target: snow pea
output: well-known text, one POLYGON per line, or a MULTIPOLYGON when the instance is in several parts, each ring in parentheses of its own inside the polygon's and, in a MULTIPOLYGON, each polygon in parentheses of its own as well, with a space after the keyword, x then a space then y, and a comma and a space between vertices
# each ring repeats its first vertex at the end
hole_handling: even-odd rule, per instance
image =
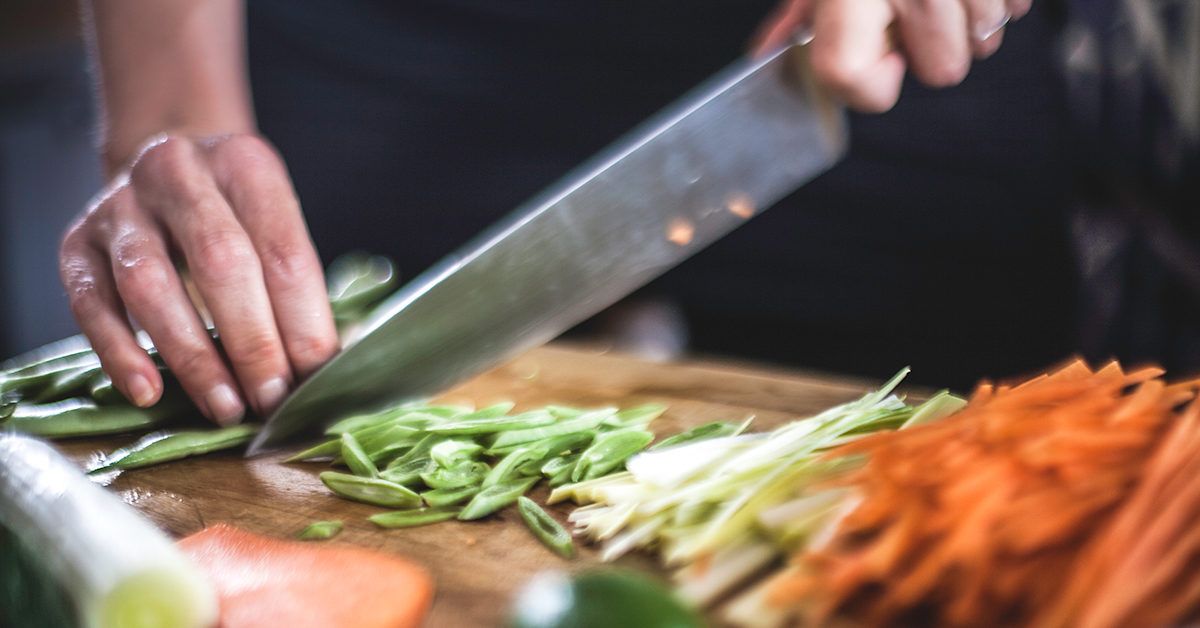
POLYGON ((343 461, 355 475, 372 478, 379 478, 379 470, 369 457, 353 434, 347 432, 340 435, 340 450, 343 461))
POLYGON ((572 558, 574 554, 574 546, 570 534, 555 520, 532 500, 524 496, 517 497, 518 512, 528 528, 541 543, 564 558, 572 558))
POLYGON ((320 480, 336 495, 351 500, 379 506, 394 508, 410 508, 418 506, 421 502, 420 496, 404 486, 378 478, 365 478, 353 475, 331 471, 319 473, 320 480))
POLYGON ((304 528, 301 532, 297 534, 297 538, 301 540, 324 540, 332 538, 341 532, 343 528, 343 522, 339 520, 329 520, 327 521, 316 521, 304 528))
POLYGON ((130 447, 115 451, 107 457, 104 465, 88 472, 97 473, 118 469, 126 470, 144 467, 244 445, 259 431, 260 426, 253 424, 244 424, 212 430, 196 431, 164 432, 148 435, 130 447))
POLYGON ((655 438, 651 432, 635 429, 626 429, 602 434, 582 454, 571 475, 571 480, 577 482, 602 476, 624 464, 629 457, 646 447, 655 438))
POLYGON ((453 518, 459 513, 457 509, 428 507, 387 512, 369 516, 368 520, 380 527, 387 528, 400 528, 415 527, 437 523, 453 518))
POLYGON ((526 477, 495 485, 485 488, 475 495, 463 510, 459 513, 457 518, 461 520, 475 520, 493 513, 513 503, 520 496, 529 490, 541 478, 535 477, 526 477))

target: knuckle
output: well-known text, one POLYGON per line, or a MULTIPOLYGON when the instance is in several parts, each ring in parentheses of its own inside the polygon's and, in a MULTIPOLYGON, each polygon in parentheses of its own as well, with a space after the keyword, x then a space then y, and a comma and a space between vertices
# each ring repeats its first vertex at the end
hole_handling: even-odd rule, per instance
POLYGON ((202 344, 193 340, 187 340, 176 344, 168 349, 163 350, 163 356, 171 365, 172 371, 176 373, 182 378, 186 378, 195 381, 202 381, 214 375, 214 368, 218 363, 216 357, 202 344))
POLYGON ((134 160, 130 174, 133 184, 140 189, 155 189, 164 188, 171 191, 174 195, 181 195, 185 198, 193 198, 195 194, 194 172, 196 163, 192 145, 189 140, 175 136, 165 136, 149 144, 134 160))
POLYGON ((194 254, 189 260, 190 269, 202 280, 219 284, 235 281, 254 269, 257 262, 256 257, 245 233, 230 229, 215 229, 198 234, 194 241, 194 254))
POLYGON ((260 365, 271 365, 282 362, 281 348, 274 334, 264 331, 259 331, 235 339, 227 339, 229 357, 235 368, 256 367, 260 365))
POLYGON ((294 363, 302 369, 309 369, 314 368, 325 361, 338 350, 338 342, 336 337, 323 335, 304 335, 287 341, 287 350, 294 363))
POLYGON ((275 165, 278 160, 275 150, 266 140, 256 135, 246 134, 234 134, 219 138, 210 144, 210 154, 218 166, 233 176, 267 165, 275 165))
POLYGON ((837 90, 847 90, 855 88, 859 83, 864 73, 863 68, 857 67, 844 56, 833 49, 825 47, 813 48, 811 59, 813 70, 820 79, 829 86, 837 90))
POLYGON ((69 306, 77 321, 87 321, 92 320, 104 310, 104 301, 95 288, 94 282, 88 281, 73 281, 68 278, 67 287, 69 306))
POLYGON ((260 253, 261 261, 265 272, 289 282, 296 281, 317 276, 318 264, 310 246, 292 240, 280 239, 273 239, 262 244, 260 253))
POLYGON ((157 257, 140 253, 118 253, 114 270, 115 280, 119 291, 128 300, 138 302, 146 302, 160 299, 170 291, 174 270, 172 266, 164 260, 157 257))

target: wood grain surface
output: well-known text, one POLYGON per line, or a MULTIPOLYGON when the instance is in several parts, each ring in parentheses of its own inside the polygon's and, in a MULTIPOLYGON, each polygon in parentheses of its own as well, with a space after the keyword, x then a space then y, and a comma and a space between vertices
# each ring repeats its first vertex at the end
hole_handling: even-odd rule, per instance
MULTIPOLYGON (((563 561, 542 547, 527 531, 513 508, 480 522, 450 522, 407 530, 381 530, 365 519, 382 509, 335 498, 317 480, 317 473, 328 468, 326 463, 281 464, 282 454, 247 460, 233 454, 215 454, 121 474, 109 487, 171 534, 183 536, 222 521, 262 534, 289 538, 315 519, 343 519, 346 528, 334 541, 396 553, 426 566, 436 578, 438 594, 427 625, 437 627, 501 625, 515 591, 535 573, 545 569, 579 570, 598 563, 593 548, 583 547, 574 561, 563 561)), ((583 348, 559 345, 541 348, 449 391, 441 399, 482 405, 505 399, 517 402, 517 410, 551 403, 627 407, 646 402, 664 402, 670 409, 651 429, 665 435, 708 421, 756 416, 753 430, 763 430, 851 399, 880 383, 714 362, 654 364, 583 348)), ((127 437, 81 440, 59 444, 81 464, 101 451, 127 445, 133 438, 127 437)), ((654 570, 654 564, 645 556, 628 556, 620 564, 654 570)), ((564 523, 569 504, 552 511, 564 523)), ((546 490, 540 487, 531 495, 542 503, 546 490)))

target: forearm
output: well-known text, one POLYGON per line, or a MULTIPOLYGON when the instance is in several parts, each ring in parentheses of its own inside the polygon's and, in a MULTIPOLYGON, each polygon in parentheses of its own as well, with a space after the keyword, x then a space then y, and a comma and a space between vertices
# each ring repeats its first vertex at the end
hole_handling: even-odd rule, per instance
POLYGON ((158 133, 171 132, 194 136, 253 132, 254 124, 245 59, 244 12, 241 0, 85 0, 85 24, 98 80, 98 94, 102 111, 101 148, 106 169, 111 174, 123 166, 147 139, 158 133))

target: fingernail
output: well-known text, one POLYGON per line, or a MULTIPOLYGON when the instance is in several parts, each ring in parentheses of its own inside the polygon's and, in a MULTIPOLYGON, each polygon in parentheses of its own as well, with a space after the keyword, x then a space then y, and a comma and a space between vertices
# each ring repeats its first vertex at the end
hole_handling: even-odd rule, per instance
POLYGON ((282 378, 277 377, 267 381, 260 385, 257 392, 257 400, 260 411, 265 412, 272 410, 281 402, 288 392, 288 383, 282 378))
POLYGON ((126 388, 134 404, 143 408, 152 406, 155 396, 155 390, 147 378, 140 374, 135 373, 128 378, 126 382, 126 388))
POLYGON ((211 389, 205 396, 205 401, 212 417, 218 424, 229 425, 237 423, 243 417, 245 410, 244 406, 233 388, 226 384, 220 384, 211 389))

